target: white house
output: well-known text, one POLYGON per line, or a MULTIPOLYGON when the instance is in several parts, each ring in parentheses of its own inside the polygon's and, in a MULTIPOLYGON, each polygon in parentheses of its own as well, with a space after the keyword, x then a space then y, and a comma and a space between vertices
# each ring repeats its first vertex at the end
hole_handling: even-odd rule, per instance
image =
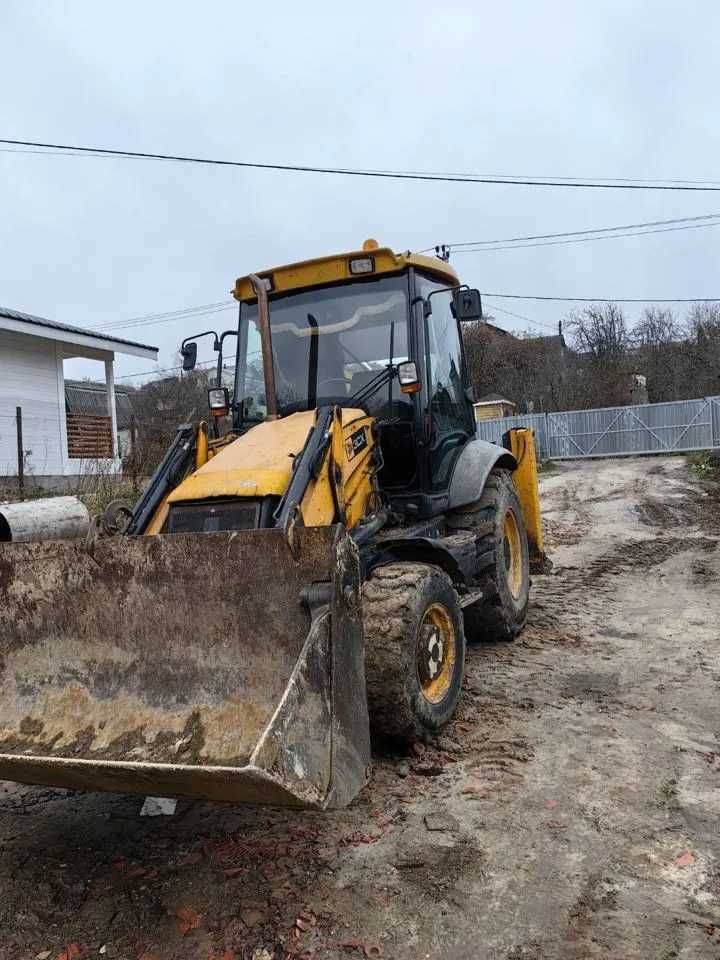
POLYGON ((18 476, 18 407, 20 412, 24 472, 28 480, 42 486, 61 487, 78 474, 87 472, 100 461, 109 472, 119 472, 121 468, 118 447, 117 415, 114 382, 114 355, 119 353, 157 360, 157 348, 7 309, 0 307, 0 478, 18 476), (65 359, 77 357, 103 361, 105 368, 106 408, 102 416, 66 414, 66 396, 63 364, 65 359))

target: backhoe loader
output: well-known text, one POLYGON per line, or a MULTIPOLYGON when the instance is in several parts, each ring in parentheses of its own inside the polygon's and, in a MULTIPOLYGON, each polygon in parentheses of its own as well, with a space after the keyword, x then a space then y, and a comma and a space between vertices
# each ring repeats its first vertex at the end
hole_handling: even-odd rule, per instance
POLYGON ((368 780, 372 735, 406 743, 431 737, 452 718, 460 698, 466 640, 513 639, 523 628, 527 615, 530 562, 543 559, 533 433, 512 430, 502 446, 478 440, 462 342, 462 324, 482 322, 480 295, 462 284, 444 259, 393 251, 368 240, 358 251, 283 266, 237 279, 238 323, 231 331, 198 333, 181 344, 184 370, 194 369, 199 337, 211 336, 218 356, 217 382, 208 392, 211 423, 183 424, 134 508, 108 510, 88 540, 0 544, 0 779, 64 787, 327 809, 349 803, 368 780), (223 381, 225 341, 234 343, 235 371, 232 390, 223 381))

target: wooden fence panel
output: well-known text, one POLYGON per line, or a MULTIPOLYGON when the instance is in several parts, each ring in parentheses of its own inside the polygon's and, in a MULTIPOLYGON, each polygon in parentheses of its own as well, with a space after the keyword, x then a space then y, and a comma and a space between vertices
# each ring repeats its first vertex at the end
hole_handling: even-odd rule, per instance
POLYGON ((67 414, 68 457, 75 459, 88 459, 111 458, 113 454, 112 429, 110 417, 73 414, 67 414))

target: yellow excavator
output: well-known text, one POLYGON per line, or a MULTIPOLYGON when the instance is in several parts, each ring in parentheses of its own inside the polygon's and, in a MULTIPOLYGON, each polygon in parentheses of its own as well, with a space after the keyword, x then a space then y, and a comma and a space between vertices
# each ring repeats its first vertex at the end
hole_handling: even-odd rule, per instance
POLYGON ((406 743, 432 736, 452 718, 461 693, 466 641, 515 638, 527 620, 530 565, 543 559, 533 433, 511 430, 501 447, 478 439, 462 341, 463 324, 482 322, 480 294, 462 285, 445 259, 392 251, 368 240, 358 251, 283 266, 237 279, 238 325, 230 331, 201 333, 182 342, 183 368, 195 368, 198 338, 210 335, 218 355, 217 383, 208 391, 210 422, 182 426, 133 510, 110 510, 88 540, 0 544, 0 778, 62 787, 324 808, 348 804, 368 780, 372 734, 406 743), (235 374, 232 390, 223 381, 223 347, 234 338, 235 374))

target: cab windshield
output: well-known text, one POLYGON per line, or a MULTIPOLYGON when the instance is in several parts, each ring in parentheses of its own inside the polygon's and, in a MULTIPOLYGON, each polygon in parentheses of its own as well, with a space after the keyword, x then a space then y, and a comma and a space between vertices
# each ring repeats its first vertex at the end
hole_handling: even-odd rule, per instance
MULTIPOLYGON (((407 360, 408 280, 406 276, 352 283, 270 298, 269 305, 278 407, 281 415, 314 408, 325 403, 345 404, 390 364, 407 360)), ((260 334, 257 324, 257 304, 241 303, 235 390, 236 407, 243 421, 262 419, 266 413, 260 334)), ((366 404, 377 415, 398 403, 409 403, 394 380, 392 386, 385 384, 366 404)))

